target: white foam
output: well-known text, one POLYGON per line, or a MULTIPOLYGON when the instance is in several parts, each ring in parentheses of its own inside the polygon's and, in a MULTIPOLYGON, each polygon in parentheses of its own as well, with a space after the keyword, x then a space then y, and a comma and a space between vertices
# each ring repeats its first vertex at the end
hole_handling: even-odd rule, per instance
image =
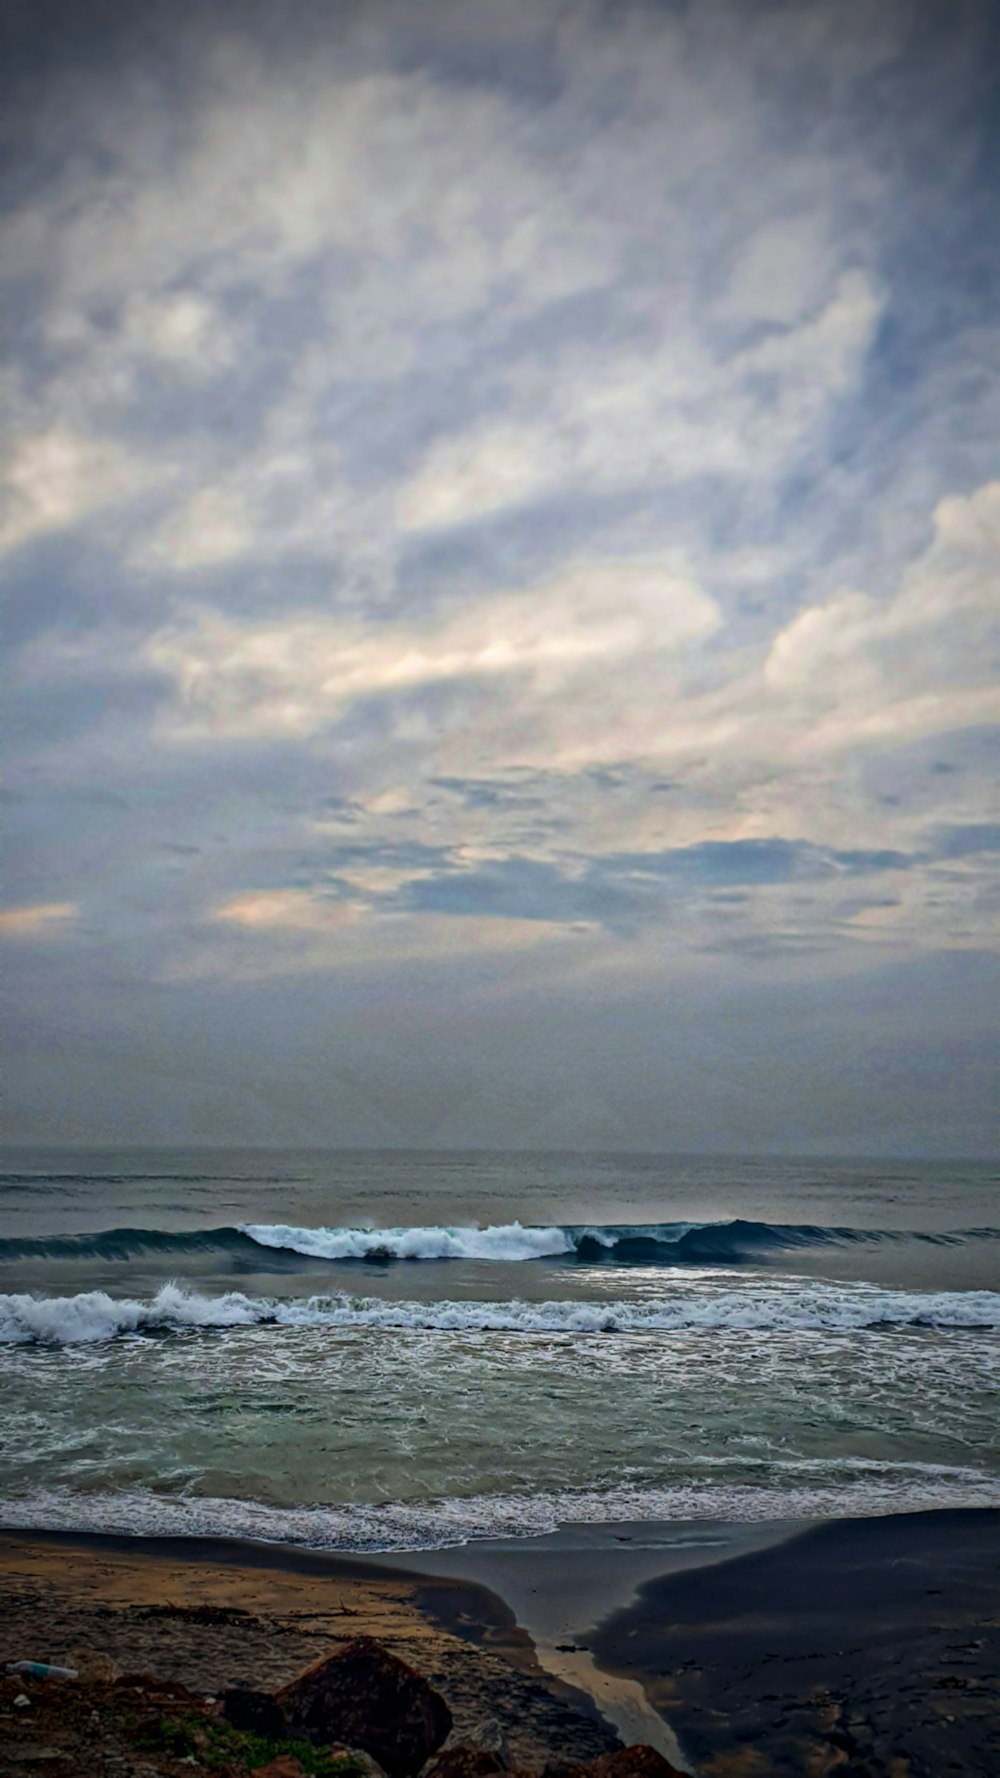
POLYGON ((527 1227, 518 1222, 481 1229, 473 1226, 372 1228, 319 1228, 240 1223, 239 1230, 261 1245, 328 1260, 355 1260, 383 1256, 398 1260, 439 1260, 468 1259, 510 1263, 572 1253, 575 1244, 569 1232, 559 1227, 527 1227))
POLYGON ((919 1293, 887 1290, 864 1284, 835 1284, 799 1279, 708 1284, 704 1273, 695 1281, 672 1284, 671 1294, 644 1301, 405 1301, 341 1294, 303 1299, 253 1298, 237 1292, 208 1297, 168 1283, 148 1301, 114 1298, 101 1290, 67 1297, 0 1295, 0 1343, 66 1345, 107 1341, 116 1337, 191 1329, 229 1329, 269 1323, 279 1328, 322 1326, 405 1332, 571 1336, 652 1335, 688 1331, 714 1332, 855 1331, 882 1328, 1000 1329, 1000 1293, 983 1291, 919 1293))
POLYGON ((271 1318, 266 1305, 235 1292, 209 1298, 174 1284, 167 1284, 149 1301, 114 1298, 100 1290, 64 1297, 39 1297, 27 1294, 0 1295, 0 1343, 36 1342, 59 1345, 105 1341, 123 1334, 180 1328, 248 1326, 271 1318))
POLYGON ((347 1553, 435 1550, 487 1539, 529 1538, 547 1535, 562 1525, 701 1521, 766 1522, 883 1515, 932 1509, 1000 1507, 1000 1479, 970 1468, 843 1459, 825 1463, 821 1459, 766 1463, 760 1484, 691 1480, 661 1486, 619 1485, 574 1490, 449 1497, 419 1504, 401 1501, 279 1508, 252 1501, 134 1491, 76 1494, 67 1489, 47 1489, 0 1501, 0 1520, 6 1527, 47 1528, 137 1535, 235 1537, 347 1553))

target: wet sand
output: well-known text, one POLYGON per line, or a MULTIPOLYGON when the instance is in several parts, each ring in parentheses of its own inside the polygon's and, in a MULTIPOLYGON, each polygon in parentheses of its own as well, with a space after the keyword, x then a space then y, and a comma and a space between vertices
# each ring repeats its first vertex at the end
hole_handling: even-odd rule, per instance
POLYGON ((767 1549, 715 1565, 646 1581, 632 1604, 606 1619, 592 1640, 596 1662, 641 1680, 650 1700, 672 1723, 693 1765, 708 1778, 762 1778, 765 1773, 850 1778, 996 1778, 1000 1771, 1000 1511, 935 1512, 823 1524, 767 1549))
MULTIPOLYGON (((486 1585, 512 1608, 519 1626, 529 1634, 538 1660, 547 1673, 590 1696, 625 1744, 645 1741, 675 1764, 686 1768, 688 1760, 671 1722, 651 1703, 642 1675, 609 1668, 596 1661, 592 1647, 599 1623, 634 1600, 638 1586, 651 1579, 709 1565, 752 1550, 770 1547, 801 1527, 782 1523, 742 1525, 704 1521, 688 1523, 628 1522, 609 1525, 568 1524, 540 1538, 493 1540, 441 1551, 406 1554, 409 1570, 486 1585)), ((447 1600, 445 1592, 429 1596, 429 1608, 447 1600)))

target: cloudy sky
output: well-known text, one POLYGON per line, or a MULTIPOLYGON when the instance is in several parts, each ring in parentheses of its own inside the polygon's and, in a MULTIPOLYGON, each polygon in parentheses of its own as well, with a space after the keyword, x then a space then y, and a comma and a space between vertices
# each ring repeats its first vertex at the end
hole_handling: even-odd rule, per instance
POLYGON ((989 0, 615 0, 377 0, 260 6, 8 6, 0 260, 6 328, 0 549, 8 660, 3 946, 8 1132, 12 1140, 357 1143, 980 1153, 995 1147, 996 719, 1000 440, 999 19, 989 0))

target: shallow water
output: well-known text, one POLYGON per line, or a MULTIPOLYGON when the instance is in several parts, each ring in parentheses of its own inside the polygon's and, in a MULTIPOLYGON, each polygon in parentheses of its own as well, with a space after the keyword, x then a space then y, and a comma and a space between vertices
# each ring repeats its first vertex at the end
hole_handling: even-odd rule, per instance
POLYGON ((626 1157, 209 1152, 5 1153, 0 1181, 0 1494, 5 1522, 257 1535, 351 1549, 433 1549, 474 1537, 543 1533, 559 1522, 723 1518, 766 1520, 1000 1501, 997 1443, 1000 1252, 997 1174, 990 1166, 626 1157))

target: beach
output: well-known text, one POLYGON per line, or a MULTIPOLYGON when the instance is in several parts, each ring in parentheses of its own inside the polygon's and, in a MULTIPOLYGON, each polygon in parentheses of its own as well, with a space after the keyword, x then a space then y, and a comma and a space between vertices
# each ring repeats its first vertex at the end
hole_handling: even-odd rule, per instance
MULTIPOLYGON (((365 1636, 416 1671, 445 1699, 459 1741, 494 1723, 509 1769, 539 1775, 556 1760, 584 1775, 613 1748, 644 1746, 672 1769, 719 1778, 945 1778, 950 1769, 995 1778, 1000 1481, 996 1445, 996 1383, 1000 1338, 994 1169, 987 1165, 569 1155, 71 1150, 7 1158, 0 1180, 0 1345, 3 1658, 55 1661, 89 1650, 148 1687, 187 1686, 202 1713, 231 1687, 271 1692, 365 1636)), ((122 1741, 117 1681, 95 1706, 105 1739, 122 1741)), ((47 1681, 36 1681, 23 1714, 63 1708, 47 1681)))
MULTIPOLYGON (((832 1522, 805 1530, 787 1525, 748 1527, 622 1526, 605 1539, 572 1527, 516 1550, 510 1540, 388 1562, 227 1540, 127 1538, 15 1532, 0 1538, 2 1658, 64 1659, 81 1651, 109 1656, 120 1671, 146 1673, 210 1697, 232 1685, 274 1688, 326 1653, 361 1635, 373 1635, 422 1673, 447 1698, 459 1740, 485 1718, 501 1724, 510 1766, 539 1771, 550 1760, 583 1762, 662 1724, 661 1752, 674 1746, 685 1769, 719 1778, 835 1772, 893 1778, 937 1778, 948 1769, 994 1778, 1000 1763, 1000 1518, 996 1511, 942 1512, 832 1522), (631 1688, 640 1690, 651 1717, 626 1723, 631 1688)), ((25 1733, 5 1698, 0 1742, 25 1733)), ((0 1772, 24 1771, 24 1763, 9 1759, 0 1772)))

